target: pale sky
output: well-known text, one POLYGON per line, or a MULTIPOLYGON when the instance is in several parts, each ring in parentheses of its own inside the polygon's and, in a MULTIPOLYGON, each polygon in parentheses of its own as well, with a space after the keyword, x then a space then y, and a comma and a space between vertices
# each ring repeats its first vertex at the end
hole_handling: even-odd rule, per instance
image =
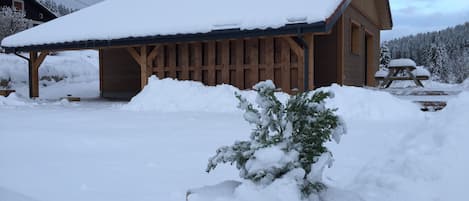
POLYGON ((392 31, 386 31, 382 32, 382 40, 387 40, 416 33, 432 31, 443 29, 452 26, 464 23, 469 21, 469 0, 390 0, 394 24, 394 27, 392 31))

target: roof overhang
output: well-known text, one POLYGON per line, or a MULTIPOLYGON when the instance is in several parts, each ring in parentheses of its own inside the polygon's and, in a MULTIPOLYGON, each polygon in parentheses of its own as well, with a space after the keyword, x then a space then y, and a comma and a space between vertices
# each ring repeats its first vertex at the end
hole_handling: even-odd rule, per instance
POLYGON ((392 15, 391 11, 390 2, 389 0, 381 0, 383 1, 379 1, 378 5, 380 10, 384 10, 384 14, 382 15, 381 16, 381 29, 384 30, 391 30, 393 27, 393 22, 392 15))
POLYGON ((138 46, 165 43, 186 42, 207 41, 212 40, 233 39, 268 36, 289 35, 300 35, 306 33, 326 33, 331 30, 350 4, 352 0, 343 0, 340 5, 332 15, 324 21, 309 24, 305 23, 293 24, 286 25, 279 28, 258 29, 248 30, 234 29, 216 30, 205 33, 186 34, 166 35, 160 35, 144 37, 134 37, 106 40, 90 40, 38 45, 15 47, 3 47, 7 53, 25 52, 42 51, 46 50, 51 51, 74 50, 93 49, 110 48, 124 46, 138 46))

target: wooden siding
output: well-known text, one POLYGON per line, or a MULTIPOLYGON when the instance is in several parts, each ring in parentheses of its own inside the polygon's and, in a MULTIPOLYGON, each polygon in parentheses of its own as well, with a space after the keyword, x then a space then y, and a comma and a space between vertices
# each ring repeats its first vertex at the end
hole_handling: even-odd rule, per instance
POLYGON ((337 24, 332 30, 330 34, 324 35, 315 35, 315 59, 315 74, 314 79, 315 87, 321 87, 328 86, 339 81, 337 76, 339 67, 338 41, 339 43, 338 36, 339 38, 338 29, 337 24))
POLYGON ((378 68, 380 35, 380 31, 377 25, 374 24, 370 19, 363 15, 363 13, 359 11, 352 6, 349 6, 344 13, 342 18, 343 22, 344 51, 343 72, 343 84, 355 86, 375 86, 374 74, 378 68), (351 43, 352 41, 352 35, 351 31, 353 23, 358 23, 360 26, 359 33, 359 50, 358 54, 352 53, 351 43), (366 35, 372 36, 368 42, 370 51, 366 52, 366 35), (366 57, 367 53, 369 58, 366 57))
POLYGON ((120 48, 118 49, 108 49, 100 50, 100 66, 101 70, 100 75, 101 75, 100 79, 101 93, 102 97, 107 98, 125 99, 129 99, 137 94, 140 90, 140 68, 139 64, 135 61, 125 48, 120 48))
MULTIPOLYGON (((160 78, 172 78, 180 80, 190 80, 201 81, 204 85, 212 86, 223 84, 229 84, 242 89, 251 89, 257 82, 265 80, 273 80, 279 89, 289 93, 293 93, 303 90, 304 74, 304 61, 302 49, 295 41, 287 36, 277 37, 251 38, 232 40, 162 44, 155 46, 148 46, 148 52, 153 52, 152 58, 147 59, 150 73, 160 78)), ((139 62, 142 55, 140 48, 136 47, 129 51, 129 48, 117 48, 101 50, 101 85, 103 97, 112 98, 123 98, 127 99, 138 93, 140 80, 141 66, 139 62)))

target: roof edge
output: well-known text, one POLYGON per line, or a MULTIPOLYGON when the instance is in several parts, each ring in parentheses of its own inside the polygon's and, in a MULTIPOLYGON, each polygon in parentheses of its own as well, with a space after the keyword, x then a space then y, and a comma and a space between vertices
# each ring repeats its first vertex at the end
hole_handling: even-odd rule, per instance
POLYGON ((269 36, 284 35, 297 34, 310 33, 325 32, 329 31, 332 26, 328 26, 325 21, 308 24, 304 23, 286 25, 279 28, 258 29, 248 30, 235 29, 217 30, 211 31, 207 33, 183 34, 169 35, 162 35, 142 37, 133 37, 108 40, 93 40, 69 42, 49 44, 14 47, 2 46, 5 49, 6 53, 25 52, 49 50, 50 51, 85 49, 93 49, 106 48, 118 46, 127 46, 164 43, 183 42, 190 42, 214 40, 247 38, 252 37, 269 36))

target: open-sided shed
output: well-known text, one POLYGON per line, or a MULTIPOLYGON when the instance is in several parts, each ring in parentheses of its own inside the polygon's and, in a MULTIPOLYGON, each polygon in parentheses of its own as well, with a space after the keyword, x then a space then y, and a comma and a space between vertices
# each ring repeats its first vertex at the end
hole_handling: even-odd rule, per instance
POLYGON ((147 78, 154 74, 161 78, 169 77, 184 80, 196 80, 208 85, 231 84, 241 89, 248 89, 261 80, 273 80, 280 90, 290 93, 308 90, 334 83, 361 86, 375 84, 373 76, 377 69, 380 37, 380 31, 393 28, 388 0, 253 0, 224 1, 214 0, 202 0, 198 1, 182 0, 167 1, 159 0, 137 0, 131 2, 124 0, 109 0, 7 38, 2 41, 2 45, 9 53, 30 52, 31 97, 38 97, 38 68, 50 51, 92 49, 100 50, 100 87, 102 96, 108 98, 130 98, 140 91, 147 83, 147 78))

